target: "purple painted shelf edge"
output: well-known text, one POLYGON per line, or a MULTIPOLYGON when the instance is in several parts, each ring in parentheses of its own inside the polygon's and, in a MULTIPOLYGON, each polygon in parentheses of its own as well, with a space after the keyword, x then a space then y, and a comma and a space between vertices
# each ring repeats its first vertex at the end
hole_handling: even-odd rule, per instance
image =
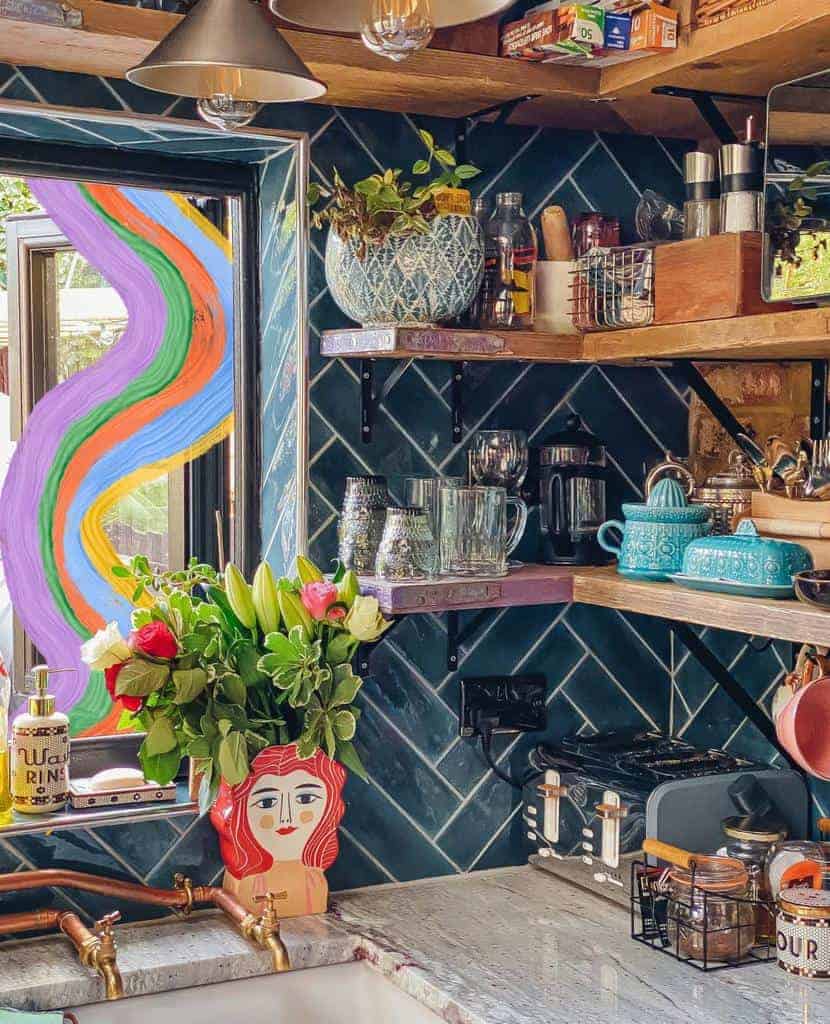
POLYGON ((391 615, 421 612, 440 612, 491 607, 508 607, 539 604, 554 604, 569 603, 573 596, 573 568, 537 565, 525 565, 500 578, 472 578, 450 577, 426 581, 394 583, 367 576, 359 579, 363 593, 377 597, 383 613, 391 615))
POLYGON ((355 328, 323 332, 320 344, 321 356, 347 356, 355 352, 389 354, 400 350, 422 353, 426 355, 493 356, 503 353, 506 347, 504 337, 486 332, 456 331, 450 328, 388 328, 366 329, 355 328))

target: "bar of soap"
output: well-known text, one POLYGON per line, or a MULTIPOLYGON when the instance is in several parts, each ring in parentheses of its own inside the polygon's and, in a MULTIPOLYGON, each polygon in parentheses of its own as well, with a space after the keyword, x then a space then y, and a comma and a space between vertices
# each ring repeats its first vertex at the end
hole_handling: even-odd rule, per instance
POLYGON ((102 792, 114 790, 127 789, 138 786, 145 786, 146 782, 142 770, 135 768, 111 768, 99 772, 88 780, 88 791, 102 792))

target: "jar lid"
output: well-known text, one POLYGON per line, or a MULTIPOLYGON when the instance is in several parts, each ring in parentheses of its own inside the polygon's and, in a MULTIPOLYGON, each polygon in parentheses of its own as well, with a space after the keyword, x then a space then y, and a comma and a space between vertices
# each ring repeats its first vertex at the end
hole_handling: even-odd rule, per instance
POLYGON ((737 816, 727 818, 722 821, 722 828, 726 836, 743 841, 754 842, 772 843, 788 838, 788 828, 782 823, 770 818, 761 818, 753 816, 737 816))
POLYGON ((694 870, 677 867, 671 871, 670 878, 684 888, 691 888, 693 883, 695 888, 714 893, 724 893, 747 888, 749 881, 749 877, 746 869, 742 862, 735 858, 725 857, 703 856, 695 864, 694 870))
POLYGON ((825 919, 830 918, 830 891, 813 889, 799 889, 785 890, 786 896, 782 893, 779 897, 779 906, 781 911, 798 917, 814 919, 825 919))
POLYGON ((576 414, 571 414, 566 418, 564 428, 550 435, 543 443, 543 448, 552 447, 563 448, 586 449, 590 451, 603 450, 604 446, 598 437, 584 427, 581 417, 576 414))
POLYGON ((739 489, 758 490, 758 486, 754 478, 751 468, 745 455, 735 448, 729 455, 729 468, 709 476, 705 482, 704 487, 708 489, 739 489))

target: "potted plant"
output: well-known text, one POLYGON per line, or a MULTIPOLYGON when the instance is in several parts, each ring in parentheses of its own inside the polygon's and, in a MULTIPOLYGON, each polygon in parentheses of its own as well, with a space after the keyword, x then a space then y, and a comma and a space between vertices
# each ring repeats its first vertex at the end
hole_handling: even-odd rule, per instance
POLYGON ((226 866, 225 885, 252 911, 261 912, 260 901, 267 891, 286 891, 283 916, 325 911, 328 891, 324 873, 338 855, 337 828, 344 811, 342 791, 347 769, 364 778, 365 771, 352 741, 361 711, 354 702, 362 683, 350 664, 359 644, 375 642, 391 624, 381 616, 376 598, 361 596, 355 574, 338 570, 331 582, 308 559, 297 557, 297 578, 276 580, 267 562, 259 565, 250 586, 232 563, 221 573, 194 560, 183 572, 154 573, 146 556, 136 556, 128 566, 115 566, 114 575, 133 580, 132 630, 126 640, 113 622, 82 646, 83 659, 94 669, 103 670, 108 692, 145 734, 138 754, 146 777, 162 784, 175 778, 185 757, 190 757, 200 773, 199 803, 202 814, 210 810, 226 866))
POLYGON ((311 215, 315 227, 330 226, 325 254, 326 280, 334 301, 346 315, 365 327, 428 326, 460 316, 471 304, 480 287, 484 265, 484 243, 481 227, 470 211, 470 195, 462 184, 481 173, 471 164, 458 165, 452 153, 437 146, 429 131, 418 132, 427 149, 427 158, 415 162, 411 172, 417 176, 430 176, 436 163, 441 172, 420 187, 402 179, 401 169, 389 169, 347 186, 335 168, 331 193, 313 182, 309 187, 309 201, 313 207, 325 196, 328 204, 311 215))

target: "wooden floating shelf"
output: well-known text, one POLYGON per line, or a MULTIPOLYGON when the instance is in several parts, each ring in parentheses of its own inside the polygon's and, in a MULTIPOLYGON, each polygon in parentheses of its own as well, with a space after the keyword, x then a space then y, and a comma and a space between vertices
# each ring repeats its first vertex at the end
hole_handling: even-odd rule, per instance
POLYGON ((830 311, 823 309, 807 309, 742 317, 576 335, 554 335, 530 331, 467 331, 450 328, 353 329, 323 332, 321 354, 329 357, 466 360, 500 360, 546 362, 629 363, 640 361, 662 361, 675 358, 725 361, 830 358, 830 311))
MULTIPOLYGON (((762 97, 773 84, 826 68, 826 47, 818 44, 830 33, 830 0, 775 0, 768 4, 716 25, 692 30, 686 11, 690 4, 682 5, 680 43, 677 51, 601 69, 536 64, 492 56, 429 49, 396 66, 366 50, 358 39, 286 29, 285 36, 312 71, 330 87, 324 103, 455 117, 527 94, 538 94, 539 98, 520 107, 514 119, 524 123, 609 131, 638 131, 695 139, 709 132, 690 102, 652 94, 653 87, 665 84, 762 97)), ((85 16, 83 30, 4 20, 0 41, 0 61, 87 74, 122 78, 128 68, 140 62, 180 20, 180 15, 92 0, 74 0, 85 16)), ((738 103, 725 106, 725 114, 738 127, 752 107, 738 103)))
POLYGON ((420 612, 439 612, 534 605, 569 603, 573 598, 573 572, 570 568, 539 565, 525 565, 500 578, 482 579, 451 577, 422 582, 393 583, 372 577, 361 577, 360 581, 362 592, 377 597, 382 611, 386 614, 397 615, 420 612))
POLYGON ((693 591, 673 584, 636 581, 620 576, 614 566, 599 568, 526 565, 499 579, 472 579, 450 578, 423 582, 392 583, 371 577, 360 578, 363 592, 377 596, 382 611, 389 616, 426 612, 439 613, 453 611, 545 604, 580 603, 798 643, 830 645, 830 614, 793 600, 772 600, 693 591))

